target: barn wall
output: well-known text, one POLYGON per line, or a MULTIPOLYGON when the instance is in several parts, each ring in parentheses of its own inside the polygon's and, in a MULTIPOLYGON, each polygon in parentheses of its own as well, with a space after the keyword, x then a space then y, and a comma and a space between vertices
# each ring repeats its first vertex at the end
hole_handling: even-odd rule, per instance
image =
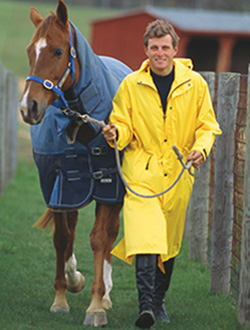
MULTIPOLYGON (((243 74, 247 73, 249 58, 249 50, 250 40, 249 36, 237 35, 229 35, 227 32, 218 34, 199 31, 187 31, 181 30, 175 27, 175 29, 180 38, 179 49, 176 57, 189 57, 193 60, 196 71, 238 72, 243 74)), ((142 62, 146 57, 144 53, 143 44, 143 36, 148 23, 158 18, 146 12, 142 11, 128 15, 120 16, 116 18, 99 20, 92 23, 92 27, 91 44, 94 52, 100 55, 112 56, 120 60, 135 70, 139 68, 142 62)))
MULTIPOLYGON (((91 36, 91 44, 92 48, 96 54, 115 57, 125 63, 133 70, 135 70, 139 68, 142 62, 146 58, 143 47, 143 37, 148 24, 158 18, 145 13, 128 16, 121 16, 116 19, 96 21, 92 23, 91 36)), ((186 48, 189 38, 180 30, 176 28, 176 32, 180 38, 179 50, 177 54, 178 57, 184 57, 186 54, 186 48)))
POLYGON ((146 14, 142 14, 140 15, 135 15, 128 17, 119 17, 119 20, 104 21, 93 23, 92 28, 91 45, 95 53, 99 55, 103 55, 115 57, 131 67, 132 70, 137 70, 140 66, 142 61, 146 58, 143 47, 143 36, 145 32, 145 29, 149 22, 154 20, 155 18, 146 14))

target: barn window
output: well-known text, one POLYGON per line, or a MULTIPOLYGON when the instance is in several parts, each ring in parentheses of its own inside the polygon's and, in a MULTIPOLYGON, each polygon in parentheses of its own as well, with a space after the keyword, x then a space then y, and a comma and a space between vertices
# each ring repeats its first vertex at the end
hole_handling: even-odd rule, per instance
POLYGON ((250 39, 246 39, 240 38, 236 43, 233 49, 231 71, 233 72, 237 72, 243 74, 247 74, 248 72, 248 66, 250 62, 250 39))
POLYGON ((200 38, 196 37, 198 38, 192 38, 189 43, 187 49, 187 57, 192 59, 194 65, 194 69, 197 71, 215 71, 216 69, 216 62, 218 51, 219 46, 217 40, 210 38, 200 38))

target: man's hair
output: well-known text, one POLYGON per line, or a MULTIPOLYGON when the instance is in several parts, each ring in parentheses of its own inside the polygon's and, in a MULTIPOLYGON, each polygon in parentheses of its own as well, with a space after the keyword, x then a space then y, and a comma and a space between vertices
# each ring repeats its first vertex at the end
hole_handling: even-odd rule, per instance
POLYGON ((144 35, 144 45, 147 49, 148 44, 148 40, 152 38, 159 38, 163 37, 168 34, 172 37, 172 42, 174 49, 178 45, 179 39, 179 38, 174 29, 172 25, 166 20, 160 19, 158 19, 148 24, 146 31, 144 35))

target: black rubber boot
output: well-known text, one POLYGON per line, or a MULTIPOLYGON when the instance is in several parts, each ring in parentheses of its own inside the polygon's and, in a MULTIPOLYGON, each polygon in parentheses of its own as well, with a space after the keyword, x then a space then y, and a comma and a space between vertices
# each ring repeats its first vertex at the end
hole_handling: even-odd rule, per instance
POLYGON ((140 307, 140 311, 139 315, 136 320, 135 325, 140 328, 145 329, 149 329, 154 325, 155 319, 153 311, 153 296, 155 280, 155 270, 156 262, 155 264, 156 255, 152 254, 145 254, 143 255, 136 255, 136 275, 138 294, 139 301, 140 307))
MULTIPOLYGON (((174 262, 175 258, 173 258, 164 263, 165 274, 163 273, 162 272, 156 264, 155 285, 153 297, 154 307, 154 314, 156 319, 162 321, 166 323, 170 323, 170 320, 165 309, 165 305, 164 305, 166 293, 169 287, 172 273, 173 272, 174 262)), ((158 257, 155 262, 158 263, 158 257)))

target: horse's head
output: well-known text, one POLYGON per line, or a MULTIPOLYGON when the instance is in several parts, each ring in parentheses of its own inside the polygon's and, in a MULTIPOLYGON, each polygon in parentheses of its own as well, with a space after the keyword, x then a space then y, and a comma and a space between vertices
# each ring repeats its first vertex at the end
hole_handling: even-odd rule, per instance
POLYGON ((56 100, 62 92, 68 89, 78 80, 79 74, 79 66, 78 61, 75 61, 75 50, 71 47, 74 41, 74 37, 72 29, 68 20, 67 8, 63 1, 59 0, 56 13, 43 18, 37 10, 31 7, 30 14, 30 18, 36 29, 35 33, 30 43, 27 48, 27 52, 30 66, 30 74, 26 81, 25 89, 19 103, 19 109, 25 122, 35 125, 41 122, 44 117, 46 108, 56 100))

